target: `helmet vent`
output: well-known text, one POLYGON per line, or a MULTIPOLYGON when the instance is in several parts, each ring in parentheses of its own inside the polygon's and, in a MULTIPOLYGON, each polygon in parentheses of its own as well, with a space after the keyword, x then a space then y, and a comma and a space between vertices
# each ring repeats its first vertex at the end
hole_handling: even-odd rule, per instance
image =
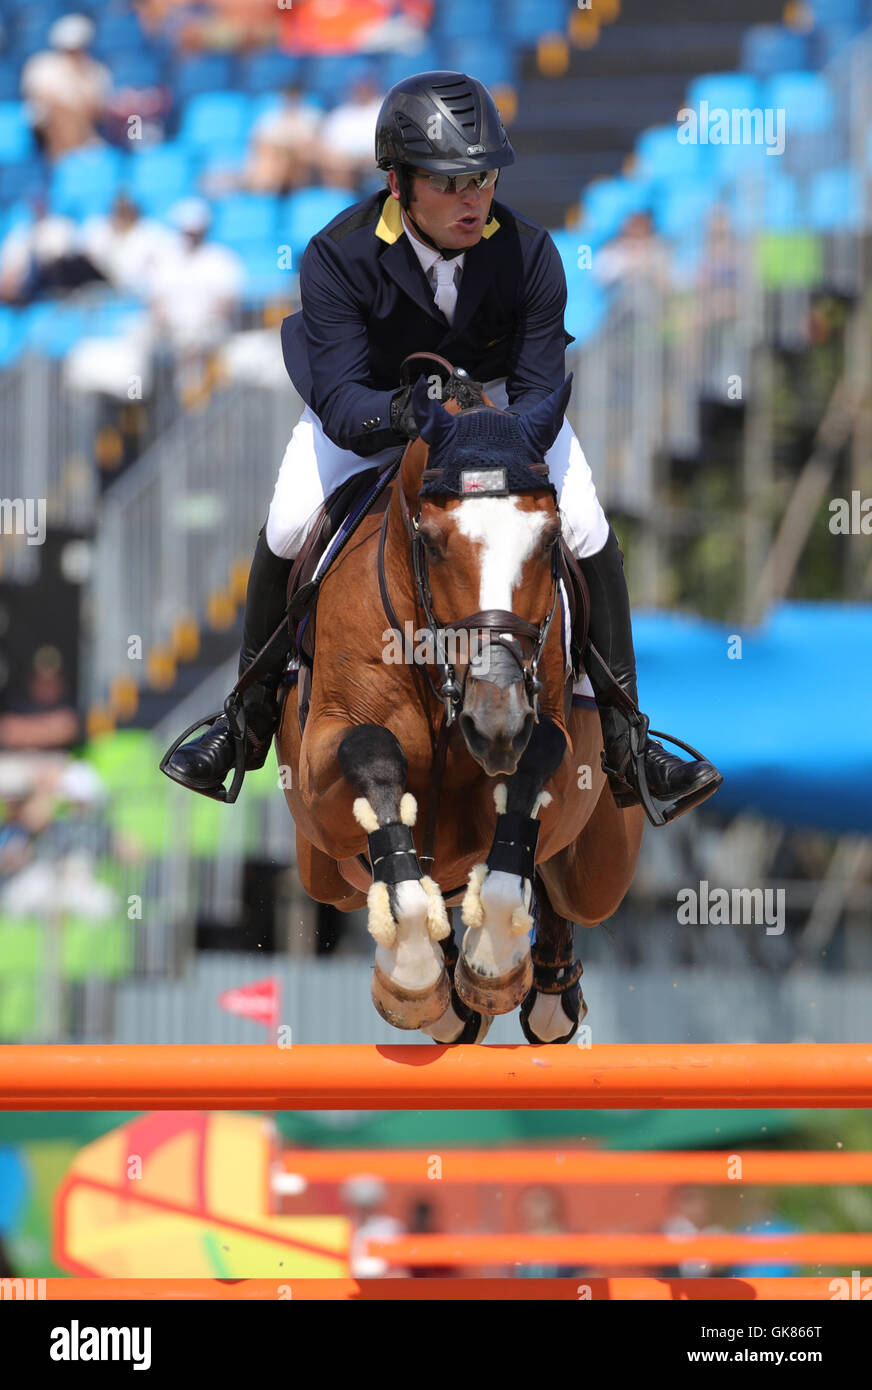
POLYGON ((455 83, 435 85, 433 89, 453 118, 461 128, 476 133, 477 123, 476 117, 477 105, 475 94, 466 83, 455 83))

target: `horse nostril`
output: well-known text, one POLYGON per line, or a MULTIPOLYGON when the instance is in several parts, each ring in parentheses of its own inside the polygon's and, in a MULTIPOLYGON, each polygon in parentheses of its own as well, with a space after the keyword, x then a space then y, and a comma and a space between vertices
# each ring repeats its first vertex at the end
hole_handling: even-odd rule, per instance
POLYGON ((524 752, 530 739, 535 721, 535 717, 532 710, 525 715, 521 729, 512 741, 512 751, 519 756, 524 752))

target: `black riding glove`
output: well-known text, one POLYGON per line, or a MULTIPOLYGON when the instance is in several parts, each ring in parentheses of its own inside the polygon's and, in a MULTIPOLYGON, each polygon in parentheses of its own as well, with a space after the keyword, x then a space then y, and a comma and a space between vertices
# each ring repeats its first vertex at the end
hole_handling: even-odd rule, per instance
POLYGON ((399 434, 410 440, 416 440, 420 434, 412 402, 413 385, 407 385, 398 392, 392 399, 390 414, 391 427, 394 432, 399 434))

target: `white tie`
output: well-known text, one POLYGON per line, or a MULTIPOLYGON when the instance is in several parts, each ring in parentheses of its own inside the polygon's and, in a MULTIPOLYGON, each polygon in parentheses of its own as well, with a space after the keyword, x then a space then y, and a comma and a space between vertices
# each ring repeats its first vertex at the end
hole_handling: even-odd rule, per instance
POLYGON ((455 283, 456 263, 454 259, 447 261, 441 258, 433 264, 436 275, 435 304, 442 311, 449 324, 453 324, 457 298, 457 289, 455 283))

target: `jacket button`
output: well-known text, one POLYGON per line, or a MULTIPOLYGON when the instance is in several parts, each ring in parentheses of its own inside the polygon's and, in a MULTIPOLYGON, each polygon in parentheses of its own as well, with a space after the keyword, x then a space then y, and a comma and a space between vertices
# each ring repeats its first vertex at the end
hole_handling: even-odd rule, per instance
POLYGON ((365 430, 371 430, 377 427, 380 423, 380 417, 373 417, 362 422, 362 428, 365 430))

